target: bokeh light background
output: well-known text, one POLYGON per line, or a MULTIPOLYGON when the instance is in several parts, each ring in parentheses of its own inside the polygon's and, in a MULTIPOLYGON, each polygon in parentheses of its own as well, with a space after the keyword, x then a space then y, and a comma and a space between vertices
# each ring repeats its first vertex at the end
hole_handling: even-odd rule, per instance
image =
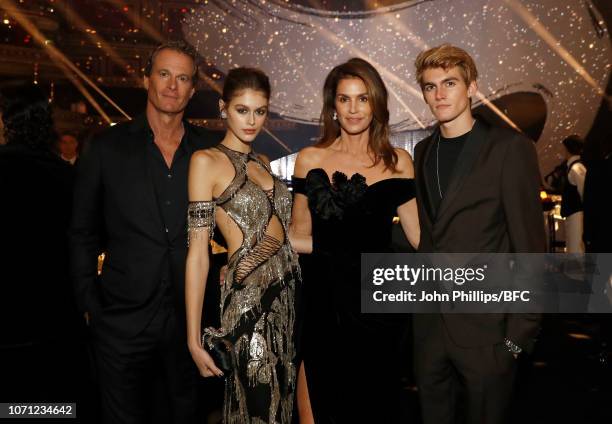
MULTIPOLYGON (((550 170, 560 159, 560 140, 569 134, 587 135, 602 101, 602 94, 596 87, 605 90, 610 76, 612 51, 610 38, 602 18, 590 1, 564 0, 439 0, 398 2, 382 7, 355 8, 333 11, 320 9, 301 2, 260 0, 210 1, 201 2, 183 24, 183 33, 204 57, 225 73, 234 67, 246 65, 260 67, 269 75, 273 86, 271 110, 286 119, 317 126, 322 103, 321 92, 325 76, 336 65, 352 57, 362 57, 375 65, 383 77, 390 93, 391 124, 396 136, 413 132, 421 134, 435 123, 422 98, 416 82, 413 63, 419 51, 448 41, 464 48, 475 58, 479 71, 479 90, 490 102, 515 93, 535 93, 545 101, 544 124, 536 144, 542 170, 550 170), (594 84, 589 85, 580 71, 558 52, 564 48, 592 79, 594 84), (556 40, 552 47, 533 27, 539 24, 556 40), (517 12, 520 8, 527 10, 529 19, 517 12)), ((483 101, 475 99, 473 106, 478 107, 483 101)), ((505 110, 512 121, 512 111, 505 110)))

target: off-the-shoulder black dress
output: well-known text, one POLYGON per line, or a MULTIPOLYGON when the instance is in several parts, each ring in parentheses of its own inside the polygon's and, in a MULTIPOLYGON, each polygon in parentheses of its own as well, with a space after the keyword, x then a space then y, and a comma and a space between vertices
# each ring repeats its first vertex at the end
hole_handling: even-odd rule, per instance
POLYGON ((293 178, 294 192, 307 196, 312 223, 313 251, 311 255, 302 255, 304 284, 302 307, 303 324, 300 348, 305 367, 312 408, 316 423, 341 423, 396 422, 400 404, 400 360, 409 362, 409 358, 398 358, 400 340, 403 330, 396 317, 360 313, 360 253, 365 252, 391 252, 392 221, 398 207, 415 197, 414 179, 392 178, 367 185, 363 175, 355 174, 350 177, 336 171, 331 179, 323 169, 317 168, 309 171, 305 178, 293 178))

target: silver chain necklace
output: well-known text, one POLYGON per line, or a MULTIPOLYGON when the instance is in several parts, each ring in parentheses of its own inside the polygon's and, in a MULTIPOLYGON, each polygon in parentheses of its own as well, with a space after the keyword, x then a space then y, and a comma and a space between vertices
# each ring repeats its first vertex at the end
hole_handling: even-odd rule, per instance
MULTIPOLYGON (((443 198, 440 181, 439 170, 439 149, 441 137, 441 132, 440 129, 437 135, 436 156, 436 173, 438 189, 439 195, 441 200, 443 198)), ((469 131, 471 131, 475 125, 476 121, 474 118, 471 127, 469 131)))
POLYGON ((439 156, 440 136, 440 132, 438 132, 436 148, 436 172, 437 182, 440 199, 442 199, 443 198, 440 181, 439 170, 439 156))

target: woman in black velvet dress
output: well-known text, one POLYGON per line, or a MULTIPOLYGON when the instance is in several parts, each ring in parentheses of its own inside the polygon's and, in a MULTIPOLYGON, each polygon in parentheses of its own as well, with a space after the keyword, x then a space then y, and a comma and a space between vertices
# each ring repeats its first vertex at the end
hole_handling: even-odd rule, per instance
POLYGON ((367 62, 360 59, 353 59, 333 69, 326 79, 323 92, 324 102, 322 113, 323 133, 321 140, 314 146, 303 149, 297 157, 294 175, 294 203, 290 235, 293 248, 302 253, 304 282, 303 323, 301 349, 303 361, 300 367, 298 382, 298 406, 301 423, 339 423, 396 422, 399 408, 400 376, 396 360, 401 332, 387 316, 360 313, 360 252, 391 252, 392 217, 398 215, 409 242, 416 248, 420 240, 411 157, 406 151, 391 147, 389 140, 387 92, 379 73, 367 62))

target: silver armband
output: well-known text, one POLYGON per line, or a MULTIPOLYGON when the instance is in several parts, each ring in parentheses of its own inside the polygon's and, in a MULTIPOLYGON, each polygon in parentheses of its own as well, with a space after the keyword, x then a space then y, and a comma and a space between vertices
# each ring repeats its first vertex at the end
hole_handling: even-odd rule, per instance
POLYGON ((189 202, 187 217, 188 241, 197 238, 199 233, 207 229, 209 233, 209 240, 212 239, 215 225, 215 207, 216 205, 214 201, 198 201, 196 202, 189 202))

